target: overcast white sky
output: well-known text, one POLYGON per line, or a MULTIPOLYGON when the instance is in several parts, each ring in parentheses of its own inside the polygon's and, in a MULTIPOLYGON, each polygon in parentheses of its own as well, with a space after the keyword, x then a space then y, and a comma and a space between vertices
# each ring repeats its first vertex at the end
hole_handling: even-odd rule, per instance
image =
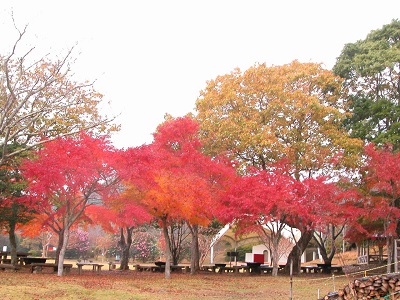
POLYGON ((331 69, 345 44, 364 39, 371 30, 379 29, 393 19, 400 18, 400 0, 350 0, 256 1, 248 0, 236 1, 218 0, 180 1, 176 0, 108 1, 71 0, 67 1, 32 1, 2 0, 0 11, 0 54, 9 51, 17 32, 12 28, 11 14, 12 10, 17 26, 22 29, 28 23, 28 31, 24 43, 37 46, 36 52, 49 52, 60 55, 76 44, 74 71, 80 80, 96 80, 95 88, 112 104, 105 113, 121 114, 117 120, 122 126, 122 131, 113 137, 114 144, 119 148, 136 146, 152 142, 152 134, 163 119, 165 112, 177 117, 194 110, 196 99, 208 80, 230 72, 237 66, 244 70, 256 63, 266 63, 270 65, 283 65, 296 59, 302 62, 312 62, 323 63, 327 69, 331 69))

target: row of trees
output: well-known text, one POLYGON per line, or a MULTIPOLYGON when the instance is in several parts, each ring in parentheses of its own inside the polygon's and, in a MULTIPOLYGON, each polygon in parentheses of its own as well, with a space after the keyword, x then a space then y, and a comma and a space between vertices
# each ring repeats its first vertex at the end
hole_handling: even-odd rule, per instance
MULTIPOLYGON (((352 228, 352 237, 364 237, 379 234, 386 236, 388 249, 399 232, 398 220, 400 216, 398 133, 400 51, 399 47, 400 21, 394 21, 380 30, 374 31, 363 41, 346 45, 332 73, 318 64, 294 62, 281 66, 256 65, 242 73, 239 69, 209 82, 196 102, 197 115, 174 119, 169 116, 157 129, 151 144, 124 150, 114 149, 107 137, 96 135, 100 131, 116 129, 109 120, 100 116, 97 110, 98 94, 86 90, 92 86, 73 83, 67 76, 69 69, 62 71, 66 60, 53 64, 41 60, 25 68, 25 58, 13 61, 18 40, 11 54, 2 59, 2 83, 1 101, 5 109, 2 118, 1 140, 3 151, 1 165, 1 223, 15 241, 16 225, 23 230, 40 232, 50 229, 58 235, 57 262, 62 266, 71 230, 89 223, 100 224, 106 230, 119 233, 119 246, 122 252, 121 268, 127 268, 134 229, 143 224, 156 224, 162 228, 166 246, 166 278, 170 278, 170 267, 173 248, 174 229, 187 225, 192 236, 191 271, 198 271, 200 258, 199 231, 205 231, 214 220, 237 225, 238 232, 255 231, 263 236, 271 254, 276 276, 283 231, 296 229, 302 233, 300 239, 293 234, 295 244, 289 256, 288 265, 293 264, 295 272, 300 270, 300 256, 313 237, 317 240, 326 261, 332 259, 335 249, 329 246, 324 236, 331 232, 332 241, 345 224, 352 228), (367 56, 374 62, 361 65, 367 56), (365 146, 365 141, 377 143, 365 146)), ((16 246, 12 241, 12 258, 16 263, 16 246)), ((59 268, 58 275, 62 275, 63 268, 59 268)))
MULTIPOLYGON (((210 80, 196 103, 203 141, 208 154, 214 155, 223 151, 231 159, 237 160, 241 171, 246 175, 250 166, 258 173, 275 172, 275 165, 285 163, 284 175, 289 175, 288 182, 307 184, 306 179, 317 180, 319 176, 328 176, 330 182, 339 182, 342 188, 363 186, 363 196, 347 195, 338 201, 341 205, 355 202, 354 208, 368 207, 371 202, 371 191, 375 190, 390 207, 391 215, 378 219, 387 224, 399 224, 394 216, 399 208, 397 172, 388 173, 386 179, 378 178, 375 182, 387 181, 391 188, 383 190, 381 185, 363 181, 389 162, 396 165, 399 136, 399 89, 400 53, 399 49, 400 21, 394 20, 383 28, 371 32, 365 40, 345 45, 332 72, 324 69, 318 64, 293 62, 289 65, 268 67, 264 64, 257 65, 243 72, 238 69, 229 74, 210 80), (391 142, 393 150, 382 149, 387 162, 380 161, 381 165, 370 166, 362 150, 364 142, 373 142, 380 146, 391 142)), ((292 203, 305 214, 294 220, 285 221, 285 217, 294 218, 293 210, 285 213, 276 213, 276 209, 258 211, 266 222, 279 221, 275 232, 280 232, 283 222, 301 231, 301 237, 289 255, 288 265, 293 262, 294 270, 299 270, 301 254, 317 229, 321 230, 328 227, 320 225, 310 216, 306 216, 306 211, 324 215, 324 193, 316 201, 306 200, 311 204, 308 208, 297 202, 292 203)), ((344 224, 343 220, 366 219, 369 214, 363 211, 350 212, 349 219, 344 218, 336 224, 344 224)), ((395 236, 393 231, 389 232, 381 227, 380 233, 389 237, 395 236)), ((375 209, 385 214, 387 206, 376 205, 375 209)), ((363 230, 364 238, 373 232, 363 230)), ((280 238, 270 234, 269 240, 276 240, 280 238)), ((278 200, 277 208, 281 208, 284 201, 278 200)), ((252 214, 243 212, 246 220, 252 214)), ((371 145, 366 155, 372 155, 371 145)), ((288 195, 283 198, 287 200, 295 195, 288 195)), ((292 192, 299 190, 292 187, 288 190, 292 192)), ((328 203, 331 196, 329 192, 326 196, 328 203)), ((281 179, 268 178, 279 183, 281 179)), ((337 235, 333 229, 333 237, 337 235)))

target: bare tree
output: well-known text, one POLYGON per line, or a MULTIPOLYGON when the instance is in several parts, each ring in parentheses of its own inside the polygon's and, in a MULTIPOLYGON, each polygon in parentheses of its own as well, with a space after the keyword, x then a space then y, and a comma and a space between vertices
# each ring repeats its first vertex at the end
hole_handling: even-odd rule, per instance
POLYGON ((23 55, 17 56, 17 49, 26 34, 27 26, 21 31, 14 25, 18 33, 18 37, 7 55, 0 55, 0 164, 26 150, 63 135, 71 135, 83 130, 89 130, 99 132, 106 132, 119 129, 111 123, 114 120, 101 115, 98 106, 104 97, 93 89, 93 82, 78 83, 72 80, 71 65, 73 61, 72 54, 72 47, 63 58, 52 61, 46 56, 36 60, 31 58, 34 48, 29 49, 23 55), (9 143, 18 143, 21 147, 11 152, 6 151, 9 143))

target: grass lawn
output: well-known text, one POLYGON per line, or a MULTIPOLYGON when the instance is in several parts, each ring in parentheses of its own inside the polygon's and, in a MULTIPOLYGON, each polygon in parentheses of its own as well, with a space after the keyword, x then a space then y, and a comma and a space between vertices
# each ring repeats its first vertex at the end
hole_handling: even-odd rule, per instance
MULTIPOLYGON (((289 299, 290 293, 290 278, 284 274, 274 278, 270 275, 220 274, 203 273, 195 275, 173 273, 170 280, 164 279, 164 274, 158 273, 113 270, 109 271, 107 266, 100 276, 87 270, 81 275, 77 275, 77 269, 75 265, 70 274, 59 277, 55 274, 45 271, 41 274, 31 274, 25 270, 18 272, 0 272, 0 294, 2 300, 15 299, 19 300, 46 299, 114 299, 122 300, 133 299, 160 299, 164 300, 197 299, 289 299)), ((318 298, 318 289, 321 298, 329 292, 341 288, 352 279, 345 276, 335 276, 333 281, 332 276, 320 274, 303 274, 293 278, 293 299, 305 300, 318 298)))

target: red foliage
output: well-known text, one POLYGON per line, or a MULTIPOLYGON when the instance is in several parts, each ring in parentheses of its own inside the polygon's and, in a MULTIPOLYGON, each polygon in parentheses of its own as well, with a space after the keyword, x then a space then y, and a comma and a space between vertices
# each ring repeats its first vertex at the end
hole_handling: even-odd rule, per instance
POLYGON ((366 180, 367 186, 371 192, 382 193, 386 195, 392 201, 400 196, 400 152, 393 153, 390 145, 387 145, 381 149, 377 149, 374 144, 370 144, 365 147, 365 152, 368 157, 368 162, 366 166, 366 180))
POLYGON ((154 135, 154 142, 149 146, 152 160, 147 171, 143 173, 148 183, 148 188, 144 200, 149 212, 156 217, 177 220, 185 220, 192 224, 207 225, 216 213, 217 204, 222 193, 226 189, 230 179, 235 173, 233 168, 220 159, 208 157, 202 153, 202 146, 198 136, 198 124, 188 116, 167 121, 159 127, 154 135))
POLYGON ((48 225, 55 229, 72 226, 80 218, 85 217, 84 212, 88 206, 99 203, 101 199, 106 199, 111 190, 115 187, 112 183, 114 172, 111 162, 114 154, 114 150, 105 138, 95 138, 83 133, 77 138, 61 138, 45 144, 43 148, 37 152, 37 157, 33 160, 26 160, 21 167, 24 177, 28 180, 29 184, 27 191, 30 199, 36 203, 38 214, 47 216, 43 221, 43 225, 48 225))
POLYGON ((221 220, 225 222, 239 221, 241 226, 253 231, 256 224, 266 224, 270 222, 279 222, 288 224, 292 227, 304 230, 316 229, 320 229, 326 224, 342 224, 352 211, 344 209, 347 204, 347 199, 351 199, 355 196, 349 191, 343 191, 338 188, 337 184, 330 182, 324 177, 306 179, 303 181, 297 181, 292 177, 281 173, 281 168, 277 168, 273 172, 256 170, 248 175, 238 179, 232 185, 227 197, 223 202, 224 207, 221 211, 221 220))
POLYGON ((99 224, 107 231, 112 232, 116 232, 118 228, 135 227, 151 221, 152 217, 147 211, 141 202, 145 191, 147 187, 147 182, 144 175, 149 167, 149 162, 151 158, 149 150, 147 146, 130 148, 125 151, 120 151, 114 156, 113 165, 116 171, 115 175, 118 180, 118 187, 107 195, 107 199, 102 206, 91 207, 87 210, 87 214, 99 224))
POLYGON ((400 209, 395 202, 400 196, 400 153, 393 153, 390 145, 386 145, 381 149, 376 148, 374 144, 370 144, 365 147, 365 152, 367 156, 367 162, 364 171, 364 183, 366 191, 366 195, 364 201, 364 222, 375 224, 375 228, 378 226, 377 221, 381 220, 382 227, 369 233, 372 235, 380 234, 384 236, 397 236, 396 229, 397 224, 400 217, 400 209))

